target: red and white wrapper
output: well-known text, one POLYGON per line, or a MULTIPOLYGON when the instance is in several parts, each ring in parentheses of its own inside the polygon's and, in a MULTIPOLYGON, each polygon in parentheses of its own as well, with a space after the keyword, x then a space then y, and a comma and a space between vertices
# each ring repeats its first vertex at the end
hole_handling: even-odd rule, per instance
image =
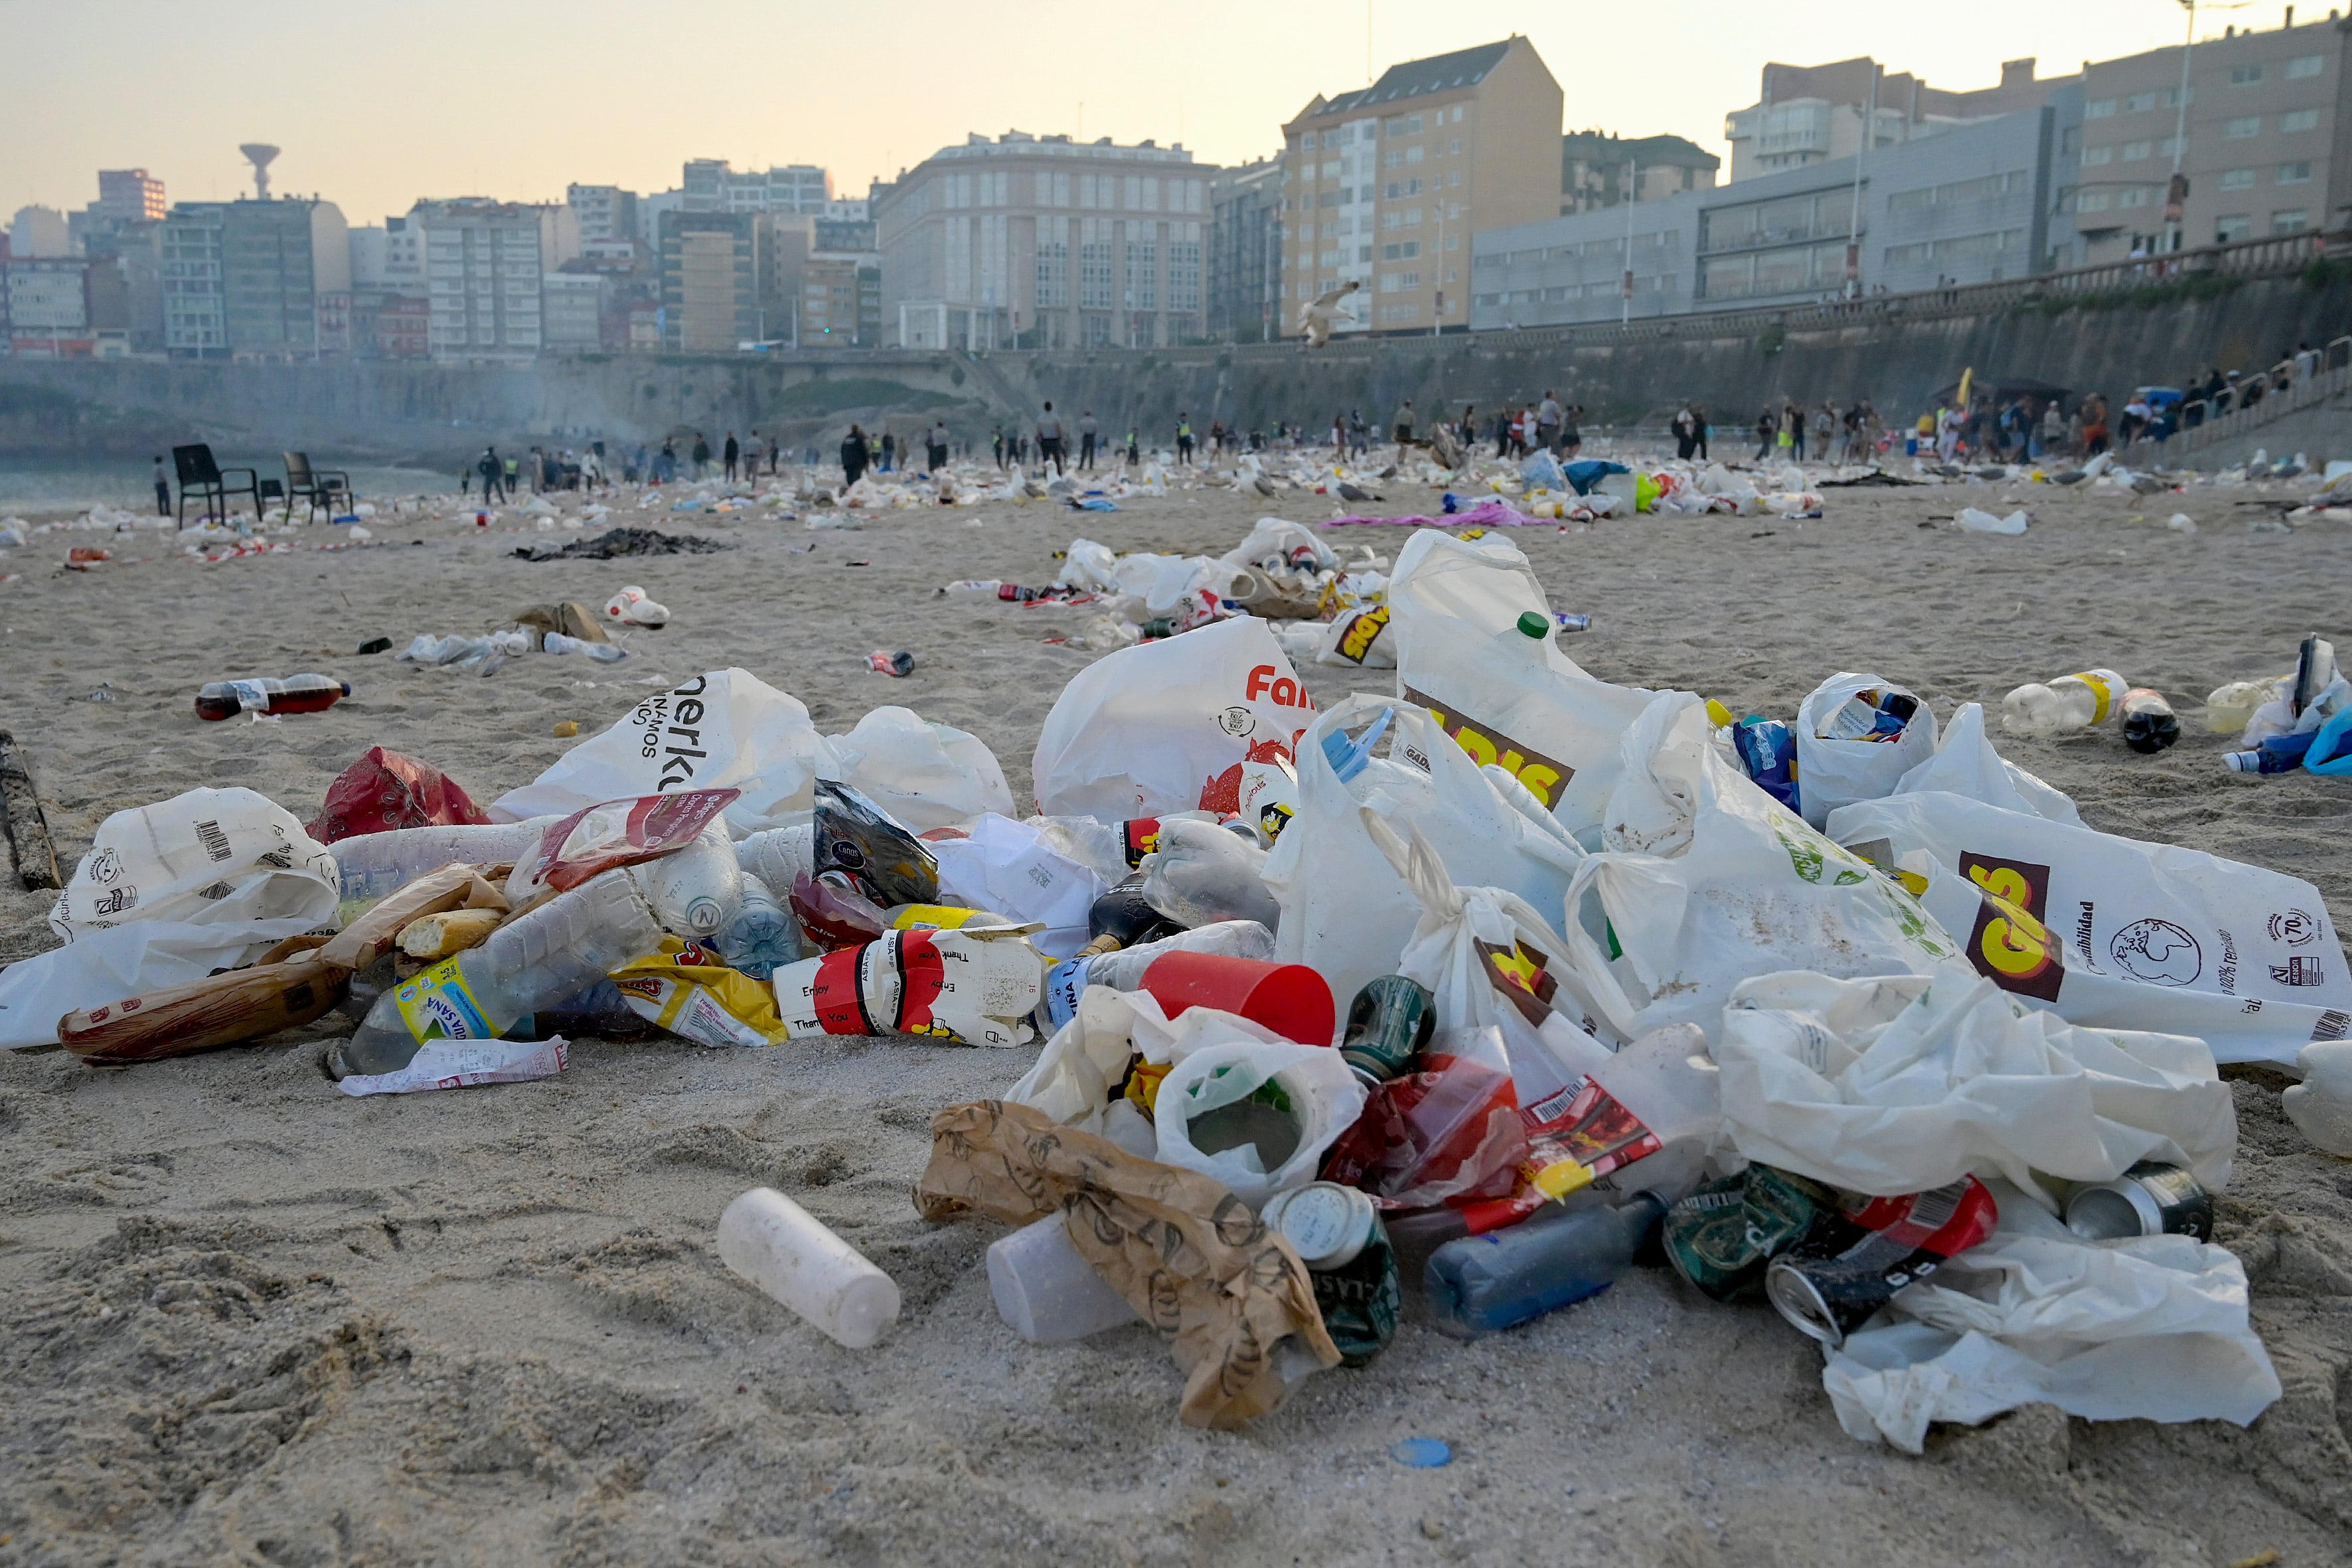
POLYGON ((1027 1019, 1042 999, 1045 963, 1018 928, 892 931, 880 939, 776 969, 772 979, 787 1037, 905 1033, 978 1046, 1014 1047, 1034 1037, 1027 1019))

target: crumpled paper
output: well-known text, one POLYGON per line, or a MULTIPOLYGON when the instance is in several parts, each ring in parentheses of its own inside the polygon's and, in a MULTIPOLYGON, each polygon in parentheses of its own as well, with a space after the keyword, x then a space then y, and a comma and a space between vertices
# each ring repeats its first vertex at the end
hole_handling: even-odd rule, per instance
POLYGON ((1179 1415, 1186 1425, 1231 1431, 1277 1407, 1287 1392, 1275 1347, 1293 1337, 1325 1368, 1341 1360, 1322 1322, 1307 1270, 1291 1247, 1226 1188, 1205 1174, 1131 1156, 1103 1138, 1060 1125, 1034 1108, 989 1100, 949 1107, 932 1118, 933 1157, 913 1193, 916 1207, 928 1220, 945 1220, 969 1209, 1015 1226, 1061 1211, 1080 1253, 1164 1340, 1187 1379, 1179 1415))

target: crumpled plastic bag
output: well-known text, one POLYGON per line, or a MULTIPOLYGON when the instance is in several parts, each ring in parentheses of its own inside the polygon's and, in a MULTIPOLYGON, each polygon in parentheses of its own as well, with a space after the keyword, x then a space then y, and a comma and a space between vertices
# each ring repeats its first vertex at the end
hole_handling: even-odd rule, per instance
POLYGON ((1831 676, 1803 700, 1795 727, 1800 795, 1804 819, 1816 829, 1822 826, 1830 811, 1856 801, 1879 798, 1895 789, 1905 773, 1936 755, 1939 724, 1923 700, 1898 737, 1880 742, 1828 738, 1818 732, 1853 695, 1869 689, 1916 698, 1915 693, 1874 673, 1841 672, 1831 676))
POLYGON ((1339 563, 1336 551, 1302 524, 1279 518, 1267 517, 1259 519, 1244 542, 1222 557, 1223 563, 1235 567, 1258 566, 1276 563, 1285 567, 1305 566, 1315 571, 1330 570, 1339 563))
POLYGON ((932 1157, 913 1194, 917 1209, 926 1219, 944 1220, 970 1209, 1009 1225, 1023 1225, 1061 1211, 1078 1252, 1165 1342, 1187 1378, 1179 1417, 1188 1425, 1230 1431, 1276 1409, 1287 1394, 1287 1373, 1337 1365, 1341 1357, 1324 1328, 1307 1272, 1288 1243, 1260 1222, 1245 1203, 1207 1175, 1139 1158, 1092 1134, 1059 1125, 1028 1106, 984 1100, 949 1108, 932 1118, 932 1157))
POLYGON ((1173 1066, 1159 1084, 1152 1106, 1159 1160, 1201 1172, 1219 1181, 1255 1210, 1276 1194, 1314 1180, 1323 1153, 1357 1121, 1366 1092, 1335 1048, 1276 1040, 1230 1039, 1194 1049, 1173 1066), (1291 1137, 1288 1129, 1262 1142, 1242 1142, 1224 1149, 1204 1149, 1203 1118, 1238 1116, 1255 1123, 1286 1122, 1296 1134, 1286 1151, 1279 1140, 1291 1137))
POLYGON ((648 696, 606 731, 572 748, 532 782, 492 802, 488 813, 494 821, 512 821, 537 816, 562 816, 604 801, 680 790, 734 787, 742 794, 725 812, 730 831, 737 838, 767 827, 787 826, 814 805, 813 784, 828 752, 803 704, 736 667, 698 675, 667 691, 648 696))
MULTIPOLYGON (((47 917, 54 932, 69 942, 95 931, 142 920, 245 928, 260 921, 299 921, 291 934, 332 921, 340 896, 341 872, 332 853, 309 835, 292 815, 251 789, 198 788, 150 805, 115 812, 105 818, 47 917)), ((130 996, 168 981, 155 981, 116 994, 130 996)))
POLYGON ((1270 929, 1278 929, 1281 910, 1262 878, 1267 853, 1221 826, 1197 820, 1181 819, 1162 821, 1156 848, 1141 860, 1142 897, 1158 912, 1187 929, 1234 920, 1253 921, 1270 929))
POLYGON ((2204 1042, 2189 1037, 2076 1028, 2047 1012, 2027 1009, 1956 959, 1929 974, 1841 981, 1805 972, 1759 976, 1733 988, 1716 1043, 1725 1131, 1747 1158, 1852 1191, 1890 1196, 1940 1187, 1969 1174, 2002 1176, 2053 1211, 2058 1201, 2037 1183, 2037 1173, 2076 1183, 2113 1180, 2143 1158, 2182 1163, 2211 1192, 2226 1186, 2237 1142, 2233 1101, 2204 1042))
POLYGON ((321 922, 307 914, 226 924, 147 920, 85 933, 65 946, 11 963, 0 973, 0 1049, 57 1045, 60 1020, 72 1014, 202 980, 220 970, 245 966, 287 938, 303 933, 321 922))
POLYGON ((885 706, 870 710, 849 732, 827 738, 835 765, 819 771, 854 787, 916 833, 968 823, 988 812, 1011 816, 1014 807, 1002 768, 987 745, 967 731, 926 721, 905 707, 885 706))
POLYGON ((980 816, 965 836, 926 840, 938 864, 941 899, 950 903, 997 911, 1016 921, 1045 926, 1032 940, 1039 951, 1056 960, 1068 958, 1088 940, 1088 910, 1109 885, 1092 868, 1057 851, 1037 826, 992 813, 980 816))
POLYGON ((1934 1420, 1974 1424, 2028 1403, 2046 1403, 2085 1419, 2227 1420, 2246 1426, 2282 1394, 2280 1380, 2248 1319, 2248 1286, 2242 1265, 2225 1248, 2174 1234, 2085 1244, 2027 1205, 2001 1204, 2002 1226, 1987 1243, 1958 1257, 1894 1298, 1893 1320, 1858 1330, 1827 1355, 1822 1380, 1843 1428, 1861 1441, 1884 1440, 1916 1455, 1934 1420))
POLYGON ((426 826, 484 825, 490 819, 460 785, 437 768, 382 746, 374 746, 347 768, 329 786, 319 816, 307 826, 311 837, 327 845, 350 837, 426 826))
POLYGON ((1989 737, 1982 703, 1969 702, 1958 708, 1942 731, 1933 755, 1905 772, 1887 794, 1901 795, 1922 792, 1945 792, 1963 795, 2002 809, 2021 812, 2072 825, 2081 821, 2073 799, 2031 773, 2000 756, 1989 737))

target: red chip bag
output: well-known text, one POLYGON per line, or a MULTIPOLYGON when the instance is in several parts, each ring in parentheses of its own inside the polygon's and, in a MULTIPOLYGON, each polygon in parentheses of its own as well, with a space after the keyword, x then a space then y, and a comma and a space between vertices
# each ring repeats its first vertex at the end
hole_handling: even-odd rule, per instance
POLYGON ((324 844, 349 837, 423 826, 484 825, 490 820, 458 784, 436 768, 378 745, 345 769, 330 785, 320 816, 307 826, 310 837, 324 844))
POLYGON ((619 798, 580 809, 551 825, 536 847, 519 857, 504 889, 509 900, 520 904, 545 889, 568 891, 604 870, 656 859, 694 843, 707 826, 741 795, 740 789, 724 788, 619 798))

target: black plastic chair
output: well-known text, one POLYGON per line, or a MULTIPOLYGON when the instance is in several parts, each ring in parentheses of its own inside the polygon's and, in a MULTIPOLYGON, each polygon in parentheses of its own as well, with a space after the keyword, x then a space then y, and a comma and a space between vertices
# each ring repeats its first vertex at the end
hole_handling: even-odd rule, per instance
POLYGON ((226 521, 229 498, 241 495, 253 499, 257 521, 262 510, 257 470, 247 468, 234 468, 224 471, 217 466, 207 444, 173 447, 173 456, 180 489, 177 523, 184 529, 186 506, 192 489, 199 496, 208 516, 216 515, 226 521), (244 483, 229 482, 230 475, 243 475, 244 483))
POLYGON ((352 500, 348 473, 342 470, 314 469, 306 453, 288 452, 282 454, 288 475, 286 488, 289 512, 294 500, 306 503, 306 521, 314 521, 318 508, 325 507, 331 518, 335 515, 338 501, 347 504, 352 500))

